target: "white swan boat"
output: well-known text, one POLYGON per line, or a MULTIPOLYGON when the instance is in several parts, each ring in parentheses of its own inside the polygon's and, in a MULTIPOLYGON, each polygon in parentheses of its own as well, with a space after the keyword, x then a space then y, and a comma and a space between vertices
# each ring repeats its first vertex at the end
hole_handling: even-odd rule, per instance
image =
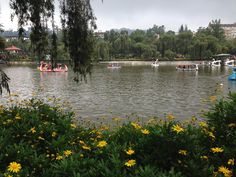
POLYGON ((224 63, 225 66, 234 66, 235 64, 235 60, 226 59, 226 61, 224 63))
POLYGON ((210 66, 214 66, 212 67, 217 66, 221 66, 221 60, 217 60, 213 59, 210 63, 210 66))
POLYGON ((159 66, 159 62, 157 58, 156 61, 151 64, 151 66, 156 67, 157 67, 159 66))

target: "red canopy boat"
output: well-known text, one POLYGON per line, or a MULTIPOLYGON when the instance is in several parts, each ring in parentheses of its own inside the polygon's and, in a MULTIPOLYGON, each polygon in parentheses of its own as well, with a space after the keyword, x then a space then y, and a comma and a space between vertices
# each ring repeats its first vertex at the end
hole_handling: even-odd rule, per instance
POLYGON ((40 61, 40 65, 39 70, 42 72, 67 72, 68 70, 68 69, 67 65, 63 64, 59 64, 59 62, 56 67, 52 69, 52 67, 51 63, 41 62, 40 61))

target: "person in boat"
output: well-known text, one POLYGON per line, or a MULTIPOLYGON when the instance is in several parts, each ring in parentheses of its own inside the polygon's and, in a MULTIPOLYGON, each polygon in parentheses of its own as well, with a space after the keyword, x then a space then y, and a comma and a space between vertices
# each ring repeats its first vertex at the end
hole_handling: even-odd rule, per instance
POLYGON ((50 62, 49 63, 45 65, 45 68, 49 70, 52 69, 52 66, 50 62))
POLYGON ((61 70, 62 68, 62 64, 57 64, 57 68, 61 70))

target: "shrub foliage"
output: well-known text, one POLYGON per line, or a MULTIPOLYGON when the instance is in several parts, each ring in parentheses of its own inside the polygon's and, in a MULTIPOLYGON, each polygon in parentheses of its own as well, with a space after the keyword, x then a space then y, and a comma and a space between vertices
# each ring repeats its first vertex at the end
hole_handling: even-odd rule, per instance
POLYGON ((161 120, 155 119, 144 125, 134 122, 127 123, 119 127, 110 129, 104 125, 96 128, 89 128, 85 126, 74 122, 74 117, 73 113, 64 111, 59 107, 50 105, 40 100, 33 99, 6 107, 0 106, 0 177, 6 176, 43 177, 122 177, 126 176, 149 177, 198 177, 223 176, 230 177, 236 174, 235 164, 236 150, 236 94, 230 94, 228 99, 218 101, 206 115, 206 121, 197 121, 193 120, 188 123, 183 123, 173 120, 173 115, 168 115, 165 120, 161 120))

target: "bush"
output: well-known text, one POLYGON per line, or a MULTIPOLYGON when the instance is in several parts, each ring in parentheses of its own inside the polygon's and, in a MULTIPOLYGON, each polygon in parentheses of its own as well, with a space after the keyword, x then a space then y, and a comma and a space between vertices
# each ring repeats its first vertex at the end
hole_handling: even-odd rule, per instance
POLYGON ((221 100, 206 114, 207 122, 194 122, 186 124, 172 120, 174 117, 169 114, 165 120, 156 120, 150 124, 141 125, 137 122, 131 122, 110 130, 105 127, 93 129, 86 127, 81 124, 75 124, 73 113, 64 111, 59 107, 50 105, 39 100, 33 99, 8 107, 1 106, 0 109, 0 176, 61 177, 65 176, 72 177, 96 177, 100 176, 107 177, 130 177, 134 176, 143 177, 190 177, 231 176, 235 173, 235 167, 234 160, 236 155, 235 150, 236 145, 234 139, 236 130, 235 124, 236 94, 231 94, 228 100, 221 100))

